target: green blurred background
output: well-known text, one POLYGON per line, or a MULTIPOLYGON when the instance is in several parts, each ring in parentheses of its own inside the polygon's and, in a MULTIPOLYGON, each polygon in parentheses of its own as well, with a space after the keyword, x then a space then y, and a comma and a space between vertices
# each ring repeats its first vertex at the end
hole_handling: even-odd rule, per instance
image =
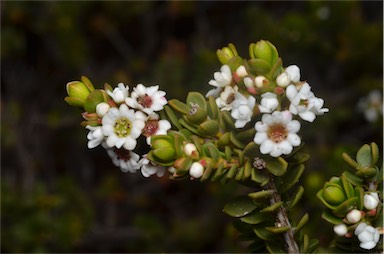
POLYGON ((357 108, 358 101, 374 89, 383 90, 383 1, 351 1, 333 2, 313 1, 277 2, 273 1, 219 2, 153 2, 85 1, 19 2, 1 1, 1 215, 1 252, 246 252, 246 245, 240 241, 229 217, 221 211, 228 198, 246 190, 233 184, 200 183, 196 181, 169 181, 166 177, 146 179, 139 174, 126 174, 114 167, 103 148, 87 149, 86 130, 80 127, 81 112, 64 103, 66 83, 87 75, 99 89, 106 82, 114 86, 120 81, 132 87, 139 83, 150 85, 159 84, 169 98, 184 99, 188 91, 195 90, 204 93, 210 89, 208 82, 221 66, 214 52, 232 42, 236 45, 241 56, 247 57, 249 43, 263 39, 270 40, 278 49, 284 65, 297 64, 301 69, 302 79, 308 81, 316 95, 323 98, 330 112, 316 120, 314 124, 303 124, 301 134, 311 157, 302 180, 306 191, 297 215, 309 212, 311 219, 306 231, 312 231, 311 236, 319 239, 324 251, 329 242, 331 226, 320 219, 321 208, 315 194, 331 176, 338 175, 346 168, 340 156, 343 151, 354 153, 364 143, 376 141, 382 149, 382 115, 374 122, 368 122, 357 108))

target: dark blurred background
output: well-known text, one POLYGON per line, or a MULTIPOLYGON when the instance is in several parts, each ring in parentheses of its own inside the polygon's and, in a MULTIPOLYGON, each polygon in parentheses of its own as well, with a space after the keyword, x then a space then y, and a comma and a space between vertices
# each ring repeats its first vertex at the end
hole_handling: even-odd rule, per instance
POLYGON ((114 167, 103 148, 87 149, 86 130, 80 126, 81 112, 67 105, 63 99, 66 95, 65 86, 67 82, 80 79, 81 75, 88 76, 97 88, 101 88, 105 82, 114 86, 121 81, 132 87, 139 83, 150 85, 159 84, 169 98, 184 99, 188 91, 195 90, 204 93, 210 89, 208 82, 221 66, 214 52, 230 43, 235 43, 241 56, 248 57, 248 44, 263 39, 270 40, 277 48, 285 66, 296 63, 301 69, 301 78, 309 82, 316 96, 323 98, 330 112, 316 119, 314 124, 303 124, 301 134, 311 157, 302 181, 306 190, 298 215, 308 211, 312 219, 307 228, 323 247, 329 243, 331 226, 320 219, 321 208, 315 194, 331 176, 338 175, 346 168, 340 156, 343 151, 354 153, 364 143, 376 141, 382 149, 382 114, 374 121, 368 121, 356 105, 373 90, 383 91, 383 1, 344 1, 340 2, 320 1, 246 1, 156 2, 82 1, 22 2, 1 1, 1 248, 2 252, 246 252, 246 245, 240 242, 229 217, 222 213, 222 208, 229 197, 245 190, 233 184, 222 186, 217 183, 201 183, 197 181, 170 181, 166 177, 146 179, 140 174, 126 174, 114 167))

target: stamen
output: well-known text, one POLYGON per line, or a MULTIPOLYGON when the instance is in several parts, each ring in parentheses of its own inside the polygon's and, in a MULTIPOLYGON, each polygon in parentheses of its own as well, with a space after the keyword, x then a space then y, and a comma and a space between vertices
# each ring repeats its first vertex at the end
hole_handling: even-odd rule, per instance
POLYGON ((127 150, 122 148, 118 149, 119 148, 114 148, 114 152, 119 160, 127 161, 131 159, 130 151, 127 150))
POLYGON ((151 96, 145 95, 141 96, 138 99, 138 103, 144 107, 145 108, 150 108, 152 104, 152 100, 151 96))
POLYGON ((288 132, 284 124, 275 124, 270 126, 269 125, 268 135, 269 139, 276 143, 279 143, 285 140, 286 140, 287 136, 288 136, 288 132))
POLYGON ((198 104, 190 102, 192 103, 190 103, 191 107, 191 108, 189 112, 189 115, 193 115, 197 113, 199 106, 198 104))
POLYGON ((117 119, 114 125, 114 130, 115 134, 119 137, 125 137, 129 135, 131 130, 132 125, 130 120, 126 118, 119 118, 121 119, 117 119))
POLYGON ((157 131, 159 129, 159 125, 157 120, 150 120, 146 121, 144 129, 143 128, 142 133, 145 137, 149 137, 154 135, 157 131))

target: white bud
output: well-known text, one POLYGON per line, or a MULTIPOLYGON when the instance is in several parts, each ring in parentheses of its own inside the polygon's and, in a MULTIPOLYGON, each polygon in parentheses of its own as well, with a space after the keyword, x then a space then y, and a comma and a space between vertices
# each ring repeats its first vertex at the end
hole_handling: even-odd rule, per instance
POLYGON ((191 143, 187 143, 184 147, 183 149, 184 153, 188 156, 191 156, 193 152, 197 151, 197 149, 195 145, 191 143))
POLYGON ((283 87, 283 88, 288 86, 291 82, 291 79, 289 74, 285 72, 281 73, 276 79, 276 82, 278 86, 283 87))
POLYGON ((253 78, 247 77, 245 77, 243 81, 244 81, 244 83, 247 88, 251 88, 254 87, 254 83, 252 79, 253 78))
POLYGON ((242 65, 238 67, 236 71, 236 74, 240 77, 244 77, 248 75, 248 74, 244 66, 242 65))
POLYGON ((379 201, 378 193, 374 192, 372 192, 372 193, 364 195, 364 207, 368 210, 373 210, 373 209, 377 208, 378 205, 380 200, 379 201))
POLYGON ((268 80, 263 76, 257 76, 255 79, 255 81, 256 87, 260 88, 264 86, 264 84, 267 84, 268 82, 268 80))
POLYGON ((194 178, 199 178, 203 175, 204 169, 203 165, 202 164, 198 162, 194 162, 194 164, 193 162, 189 171, 189 174, 194 178))
POLYGON ((360 221, 361 219, 361 211, 357 210, 358 209, 354 209, 349 212, 348 213, 346 216, 347 221, 352 224, 354 224, 360 221))
POLYGON ((97 115, 100 115, 98 116, 102 117, 109 111, 110 107, 110 105, 109 104, 105 102, 103 102, 99 103, 96 107, 96 111, 97 115))
POLYGON ((300 70, 298 66, 296 65, 292 65, 288 66, 285 70, 285 71, 290 77, 291 81, 295 83, 295 82, 299 82, 300 80, 300 70))
POLYGON ((336 234, 340 236, 344 236, 348 231, 347 226, 344 224, 337 224, 339 225, 335 225, 333 229, 336 234))

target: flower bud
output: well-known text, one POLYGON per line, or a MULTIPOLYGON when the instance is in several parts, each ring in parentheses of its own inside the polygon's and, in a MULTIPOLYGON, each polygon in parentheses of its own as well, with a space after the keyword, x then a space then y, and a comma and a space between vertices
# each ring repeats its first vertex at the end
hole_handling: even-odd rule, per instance
POLYGON ((337 205, 341 203, 346 200, 345 194, 343 193, 342 189, 336 186, 329 186, 323 190, 323 196, 324 200, 330 204, 335 205, 337 205))
POLYGON ((193 162, 189 171, 189 174, 194 178, 199 178, 203 175, 204 169, 203 165, 202 164, 198 162, 194 162, 194 164, 193 162))
POLYGON ((227 64, 233 57, 238 55, 237 51, 234 45, 233 44, 229 44, 228 47, 225 47, 216 51, 217 56, 219 60, 222 64, 227 64))
POLYGON ((261 88, 265 85, 268 85, 269 83, 268 79, 267 79, 263 76, 257 76, 255 79, 255 81, 256 87, 261 88))
POLYGON ((253 80, 251 80, 253 79, 249 77, 245 77, 243 80, 244 84, 247 88, 251 88, 254 87, 254 83, 255 84, 253 80))
POLYGON ((290 76, 291 80, 291 81, 295 83, 300 81, 300 70, 298 66, 296 65, 292 65, 288 66, 285 70, 286 73, 290 76))
POLYGON ((335 225, 333 229, 336 234, 340 236, 344 236, 348 231, 347 226, 344 224, 337 224, 339 225, 335 225))
POLYGON ((184 146, 183 150, 184 152, 187 156, 191 156, 194 152, 198 151, 197 150, 196 146, 192 143, 188 143, 184 146))
POLYGON ((79 107, 84 107, 85 100, 86 100, 88 96, 91 92, 89 88, 82 82, 78 81, 73 81, 68 83, 67 82, 66 88, 68 96, 69 97, 65 97, 65 100, 69 105, 79 107))
POLYGON ((244 66, 243 65, 239 66, 236 70, 236 73, 238 77, 244 77, 248 75, 248 73, 244 66))
POLYGON ((378 195, 378 193, 374 192, 372 192, 372 193, 364 195, 364 206, 367 210, 371 210, 376 209, 380 201, 378 195))
POLYGON ((162 163, 166 163, 172 161, 176 158, 176 153, 174 148, 170 142, 171 141, 164 138, 160 138, 160 135, 155 138, 151 139, 151 143, 153 150, 152 149, 153 156, 155 159, 162 163))
POLYGON ((103 102, 99 103, 96 107, 96 111, 97 115, 100 115, 98 116, 102 117, 109 111, 110 107, 110 105, 109 104, 105 102, 103 102))
POLYGON ((352 224, 354 224, 360 221, 361 219, 361 211, 357 210, 358 209, 354 209, 349 212, 348 213, 346 216, 347 221, 352 224))
POLYGON ((291 79, 288 73, 284 72, 282 73, 276 78, 276 82, 278 86, 282 87, 286 87, 291 83, 291 79))

